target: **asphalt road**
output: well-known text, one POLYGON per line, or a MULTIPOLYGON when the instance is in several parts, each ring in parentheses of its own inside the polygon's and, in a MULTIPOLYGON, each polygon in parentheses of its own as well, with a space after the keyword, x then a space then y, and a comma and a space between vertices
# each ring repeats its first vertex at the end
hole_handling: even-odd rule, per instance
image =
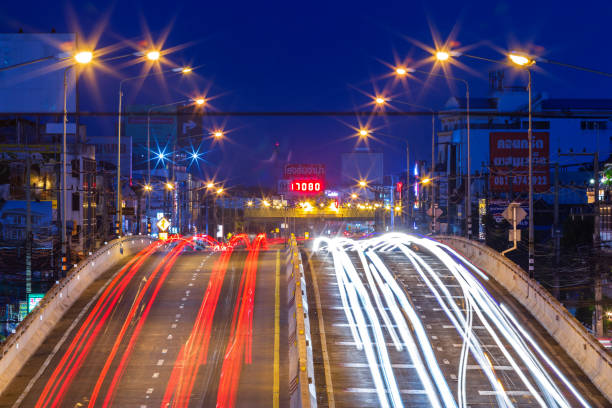
MULTIPOLYGON (((309 299, 320 299, 320 305, 311 305, 311 331, 315 353, 315 376, 319 406, 352 407, 383 407, 376 390, 372 365, 363 349, 358 349, 343 306, 332 254, 326 251, 311 252, 307 249, 303 255, 308 281, 309 299), (326 357, 321 351, 325 341, 326 357)), ((463 340, 421 275, 402 252, 395 250, 377 253, 380 257, 416 312, 416 318, 421 321, 443 377, 443 381, 435 381, 434 386, 445 380, 455 400, 459 400, 458 382, 459 366, 463 340)), ((496 301, 504 304, 590 405, 596 407, 606 407, 610 405, 564 351, 511 295, 493 281, 477 279, 496 301)), ((541 406, 527 388, 479 317, 475 314, 471 329, 492 367, 492 371, 501 384, 511 404, 522 407, 541 406)), ((405 346, 401 352, 397 350, 385 324, 381 324, 393 373, 397 382, 401 403, 407 407, 430 407, 431 403, 411 357, 405 346)), ((465 381, 467 405, 471 407, 485 407, 500 406, 499 393, 494 389, 474 357, 470 355, 467 361, 465 381)), ((465 312, 466 302, 457 280, 440 260, 421 247, 417 252, 439 278, 460 309, 465 312)), ((544 370, 552 377, 571 407, 581 406, 576 398, 545 363, 544 370)), ((513 360, 518 361, 519 369, 533 382, 526 366, 505 338, 493 329, 513 360)), ((370 291, 362 264, 356 252, 347 249, 347 255, 366 288, 370 291)), ((374 339, 372 325, 368 324, 368 330, 374 339)), ((378 366, 384 365, 378 353, 378 366)), ((414 332, 414 325, 408 327, 414 332)), ((425 359, 423 351, 420 356, 425 359)))
POLYGON ((286 291, 284 279, 278 279, 277 258, 285 259, 278 250, 261 251, 257 254, 240 247, 230 253, 172 249, 168 246, 128 266, 121 265, 106 273, 89 287, 62 319, 0 399, 0 407, 83 407, 87 406, 144 407, 214 407, 220 399, 226 407, 273 407, 276 394, 278 406, 285 406, 287 399, 287 383, 282 376, 287 359, 287 329, 283 295, 286 291), (278 323, 279 331, 275 332, 275 308, 280 308, 278 323), (274 381, 275 374, 280 381, 274 381))

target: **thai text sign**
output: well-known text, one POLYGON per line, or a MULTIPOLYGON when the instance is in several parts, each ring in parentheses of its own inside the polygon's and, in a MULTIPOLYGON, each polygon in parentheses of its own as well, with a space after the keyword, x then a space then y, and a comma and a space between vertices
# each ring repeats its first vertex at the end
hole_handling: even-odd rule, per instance
POLYGON ((284 179, 308 178, 325 179, 325 166, 321 164, 287 164, 284 169, 284 179))
MULTIPOLYGON (((490 132, 490 187, 492 191, 503 192, 528 192, 528 184, 529 146, 527 132, 490 132)), ((532 155, 533 177, 532 181, 535 192, 546 192, 549 188, 549 132, 533 132, 533 138, 532 155)))

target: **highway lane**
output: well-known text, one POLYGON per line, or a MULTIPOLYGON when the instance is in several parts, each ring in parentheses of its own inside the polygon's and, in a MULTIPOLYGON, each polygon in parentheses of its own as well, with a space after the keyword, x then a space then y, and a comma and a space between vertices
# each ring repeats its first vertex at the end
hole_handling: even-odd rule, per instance
POLYGON ((0 400, 0 406, 42 407, 47 406, 187 407, 214 406, 223 398, 218 406, 272 406, 275 393, 280 407, 287 399, 286 381, 277 381, 278 389, 274 388, 274 374, 282 371, 280 366, 286 362, 286 318, 275 321, 275 292, 283 293, 283 279, 277 282, 279 250, 248 250, 241 244, 223 251, 193 251, 179 243, 159 249, 127 266, 123 265, 107 273, 94 283, 69 311, 0 400), (54 355, 50 356, 54 348, 88 302, 101 288, 102 292, 86 311, 54 355), (283 346, 275 368, 275 335, 283 346), (220 387, 223 378, 233 378, 229 386, 220 387), (40 369, 46 359, 50 360, 47 367, 40 369), (275 334, 275 322, 280 328, 275 334))
MULTIPOLYGON (((327 406, 328 383, 332 384, 335 407, 364 406, 534 406, 608 406, 607 402, 563 351, 506 291, 468 267, 456 267, 456 258, 446 257, 435 247, 429 248, 431 241, 413 242, 397 238, 359 243, 360 253, 355 242, 344 240, 320 242, 321 248, 312 258, 307 276, 317 279, 328 359, 316 356, 316 382, 322 406, 327 406), (563 374, 569 385, 549 365, 543 355, 563 374), (543 351, 542 355, 528 338, 532 336, 543 351), (331 375, 326 379, 325 370, 326 364, 331 375)), ((316 349, 320 350, 322 339, 319 324, 313 324, 312 332, 316 349)))

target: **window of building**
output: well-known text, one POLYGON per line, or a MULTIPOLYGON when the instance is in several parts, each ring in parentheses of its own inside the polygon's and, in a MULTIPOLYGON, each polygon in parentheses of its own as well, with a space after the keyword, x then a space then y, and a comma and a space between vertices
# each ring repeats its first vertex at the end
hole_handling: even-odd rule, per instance
POLYGON ((72 211, 79 211, 80 209, 80 193, 72 193, 72 211))
POLYGON ((71 161, 71 165, 72 177, 79 178, 80 172, 80 161, 79 159, 75 159, 71 161))

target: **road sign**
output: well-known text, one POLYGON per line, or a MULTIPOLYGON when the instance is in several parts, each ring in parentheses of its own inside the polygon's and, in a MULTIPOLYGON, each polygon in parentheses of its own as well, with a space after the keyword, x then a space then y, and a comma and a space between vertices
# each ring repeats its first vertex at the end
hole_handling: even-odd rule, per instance
POLYGON ((516 202, 511 202, 501 215, 512 225, 520 223, 525 217, 528 214, 520 206, 520 204, 516 202))
POLYGON ((27 301, 28 313, 32 311, 44 297, 44 294, 40 293, 29 293, 27 296, 27 301))
POLYGON ((158 228, 161 232, 166 232, 170 226, 171 225, 170 221, 169 221, 163 217, 162 217, 156 224, 158 228))

